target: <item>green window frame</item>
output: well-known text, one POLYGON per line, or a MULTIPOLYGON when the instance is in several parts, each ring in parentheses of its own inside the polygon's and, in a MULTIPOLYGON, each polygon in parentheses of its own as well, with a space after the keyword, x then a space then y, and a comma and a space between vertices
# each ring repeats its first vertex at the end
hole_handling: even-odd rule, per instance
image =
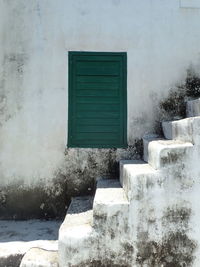
POLYGON ((123 148, 127 147, 127 56, 126 52, 78 52, 70 51, 68 54, 68 86, 69 90, 68 103, 68 147, 87 148, 123 148))

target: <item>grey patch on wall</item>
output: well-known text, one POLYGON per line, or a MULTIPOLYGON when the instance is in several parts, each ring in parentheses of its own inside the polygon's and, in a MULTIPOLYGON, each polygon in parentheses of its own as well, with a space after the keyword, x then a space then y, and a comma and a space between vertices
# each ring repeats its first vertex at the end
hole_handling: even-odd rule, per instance
POLYGON ((24 70, 25 64, 26 64, 28 59, 27 55, 22 53, 18 54, 13 54, 13 53, 4 56, 3 64, 2 69, 3 69, 0 81, 0 126, 1 126, 10 119, 22 108, 21 105, 21 99, 23 99, 23 94, 22 87, 24 70))
POLYGON ((167 231, 160 242, 149 239, 149 235, 148 232, 141 231, 138 235, 139 239, 137 243, 137 262, 138 266, 144 266, 146 264, 150 267, 175 267, 192 266, 194 258, 194 254, 196 246, 196 242, 188 237, 187 232, 189 229, 189 222, 191 215, 191 209, 188 203, 185 202, 180 206, 177 205, 168 207, 163 213, 162 222, 163 229, 166 229, 167 231))
POLYGON ((27 57, 26 54, 20 53, 21 54, 16 54, 12 53, 14 54, 10 54, 5 57, 6 61, 6 62, 10 62, 12 65, 12 62, 15 66, 15 68, 16 72, 20 74, 21 75, 23 74, 23 70, 25 62, 27 61, 27 57))
POLYGON ((188 230, 190 217, 191 217, 191 211, 192 213, 190 206, 189 208, 187 203, 183 203, 185 204, 181 206, 175 205, 177 206, 168 207, 164 213, 163 216, 162 220, 163 226, 168 227, 169 227, 169 224, 172 224, 176 226, 176 227, 179 226, 180 228, 181 229, 188 230))
POLYGON ((183 160, 185 153, 184 155, 185 151, 183 152, 178 154, 174 152, 168 152, 166 156, 162 156, 161 159, 161 161, 162 165, 167 164, 177 164, 182 161, 182 158, 183 160))
POLYGON ((191 267, 194 259, 194 252, 196 247, 196 243, 188 237, 186 233, 181 231, 176 232, 168 232, 163 238, 161 242, 152 241, 144 240, 138 242, 137 245, 138 250, 137 257, 136 262, 137 260, 137 266, 144 266, 155 267, 161 267, 159 266, 168 267, 191 267))

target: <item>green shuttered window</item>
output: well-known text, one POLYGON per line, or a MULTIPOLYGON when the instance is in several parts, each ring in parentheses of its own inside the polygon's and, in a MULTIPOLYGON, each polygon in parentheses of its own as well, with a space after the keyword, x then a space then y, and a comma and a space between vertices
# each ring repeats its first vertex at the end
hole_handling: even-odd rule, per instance
POLYGON ((69 52, 69 107, 68 130, 68 147, 108 148, 127 147, 127 101, 126 84, 127 66, 126 53, 112 53, 90 52, 69 52))

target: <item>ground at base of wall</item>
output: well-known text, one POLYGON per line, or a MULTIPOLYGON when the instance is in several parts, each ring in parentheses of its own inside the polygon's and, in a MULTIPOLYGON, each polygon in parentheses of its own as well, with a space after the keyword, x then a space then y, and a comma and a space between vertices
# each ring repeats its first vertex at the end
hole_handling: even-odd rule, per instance
POLYGON ((32 248, 36 247, 47 250, 56 251, 58 250, 58 232, 61 222, 61 221, 30 220, 26 221, 0 221, 0 267, 19 267, 22 259, 25 253, 32 248))

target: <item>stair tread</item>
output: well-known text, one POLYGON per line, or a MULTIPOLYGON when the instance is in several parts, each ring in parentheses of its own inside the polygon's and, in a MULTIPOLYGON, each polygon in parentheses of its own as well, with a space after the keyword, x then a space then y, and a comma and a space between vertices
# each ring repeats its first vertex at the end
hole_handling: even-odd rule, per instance
POLYGON ((127 204, 128 202, 123 189, 120 184, 119 180, 111 179, 100 179, 97 184, 97 188, 94 201, 95 205, 100 205, 127 204))
POLYGON ((64 221, 61 227, 63 229, 72 228, 83 225, 91 225, 92 223, 93 218, 92 205, 93 197, 89 196, 85 197, 75 197, 73 198, 71 203, 64 221))
MULTIPOLYGON (((162 125, 164 123, 182 123, 183 121, 183 123, 194 119, 194 117, 188 117, 190 118, 185 118, 176 120, 172 120, 162 121, 162 125)), ((198 116, 197 117, 198 119, 198 116)))
POLYGON ((165 167, 171 165, 175 160, 176 158, 176 161, 181 160, 181 159, 183 155, 186 151, 184 150, 190 150, 193 146, 192 142, 182 140, 168 139, 163 139, 165 138, 157 139, 159 138, 154 139, 146 137, 143 138, 144 150, 144 160, 150 164, 153 168, 157 170, 161 168, 161 167, 165 167))
POLYGON ((170 120, 162 121, 162 124, 168 123, 175 124, 180 124, 184 123, 184 124, 191 121, 191 122, 195 119, 200 119, 200 115, 196 116, 194 116, 181 119, 175 120, 170 120))
POLYGON ((157 134, 147 134, 143 136, 143 140, 150 141, 160 140, 164 140, 164 137, 157 134))
POLYGON ((142 160, 131 160, 133 161, 129 161, 131 162, 129 163, 125 161, 121 161, 121 165, 122 163, 126 169, 131 171, 132 172, 137 175, 138 174, 142 174, 155 172, 155 169, 149 164, 142 160))
POLYGON ((91 196, 84 196, 80 197, 76 197, 72 198, 72 200, 67 212, 69 214, 81 213, 92 209, 93 197, 91 196))
POLYGON ((148 143, 153 144, 154 144, 164 148, 167 147, 175 148, 177 147, 192 146, 192 143, 190 142, 186 142, 179 140, 175 140, 161 139, 157 139, 153 140, 153 139, 148 143))
POLYGON ((192 142, 193 138, 192 124, 194 120, 194 118, 186 118, 184 119, 172 121, 163 121, 162 124, 163 131, 165 138, 170 139, 176 140, 180 140, 186 142, 192 142))
POLYGON ((159 145, 168 146, 175 146, 173 145, 177 146, 190 145, 192 144, 190 142, 186 142, 178 140, 168 140, 162 139, 164 140, 156 140, 155 143, 156 141, 159 145))
POLYGON ((176 120, 172 120, 162 121, 162 125, 171 125, 173 126, 178 125, 182 125, 186 126, 187 124, 187 126, 191 123, 196 119, 200 119, 200 116, 192 116, 194 117, 190 117, 176 120))
POLYGON ((128 199, 130 201, 138 198, 138 189, 147 180, 151 181, 152 179, 155 180, 157 176, 161 172, 154 168, 148 163, 142 160, 131 160, 127 161, 123 160, 121 161, 120 162, 120 180, 125 192, 128 199))

